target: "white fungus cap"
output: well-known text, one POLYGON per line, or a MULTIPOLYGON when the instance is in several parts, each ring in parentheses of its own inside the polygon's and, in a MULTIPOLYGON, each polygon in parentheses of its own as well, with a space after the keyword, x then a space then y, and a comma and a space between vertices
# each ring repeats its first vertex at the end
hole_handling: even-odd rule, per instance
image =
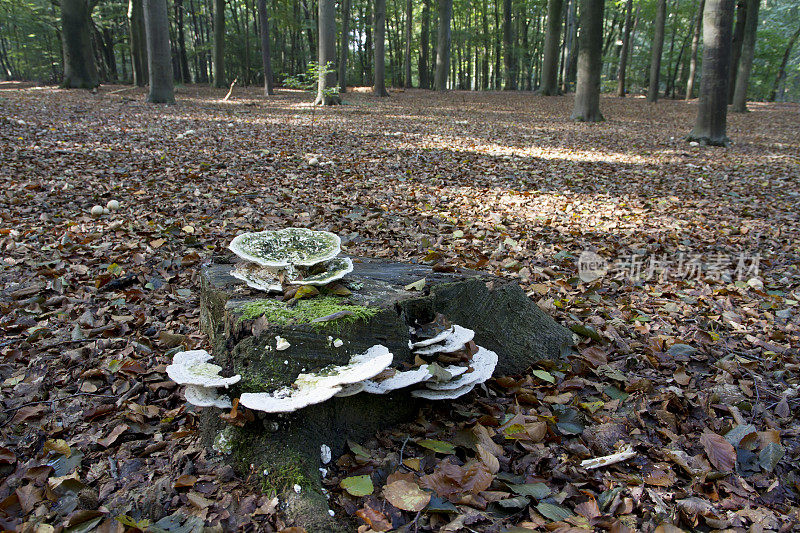
POLYGON ((400 371, 396 372, 393 376, 382 381, 376 381, 368 380, 364 381, 364 390, 369 393, 374 394, 385 394, 391 391, 407 387, 422 382, 426 381, 432 377, 428 369, 428 365, 423 365, 416 369, 404 372, 400 371))
POLYGON ((498 361, 498 357, 496 353, 483 347, 478 347, 478 351, 472 357, 469 367, 473 370, 468 373, 464 373, 456 379, 439 383, 427 383, 426 385, 429 389, 436 390, 456 390, 469 385, 473 386, 488 380, 492 375, 498 361))
POLYGON ((427 346, 441 342, 454 333, 454 327, 451 326, 450 328, 447 328, 435 336, 429 339, 425 339, 417 342, 410 343, 410 348, 419 348, 427 346))
POLYGON ((272 413, 291 412, 298 410, 306 406, 324 402, 331 398, 341 390, 341 386, 331 387, 316 387, 308 385, 308 386, 296 388, 286 387, 272 393, 265 392, 261 393, 243 393, 240 398, 240 405, 254 410, 272 413))
POLYGON ((326 401, 342 391, 343 385, 353 384, 375 376, 384 370, 391 364, 393 356, 385 346, 375 345, 362 354, 352 356, 348 365, 328 367, 317 373, 308 373, 300 374, 291 387, 285 387, 273 393, 245 393, 241 395, 240 404, 250 409, 268 412, 291 412, 310 405, 326 401))
POLYGON ((216 407, 222 409, 228 409, 232 407, 232 403, 230 399, 227 395, 221 395, 213 388, 194 385, 188 385, 185 390, 184 394, 187 402, 192 405, 200 407, 216 407))
POLYGON ((196 385, 204 387, 227 387, 240 381, 241 376, 223 377, 218 374, 223 369, 217 365, 206 362, 213 357, 205 350, 180 351, 174 355, 172 364, 166 367, 166 371, 170 379, 181 385, 196 385))
POLYGON ((467 343, 473 340, 474 336, 474 331, 470 329, 464 328, 458 325, 454 325, 453 330, 444 340, 437 344, 428 346, 415 350, 415 353, 421 355, 431 355, 437 353, 452 353, 463 349, 467 343))
POLYGON ((475 384, 471 384, 452 390, 441 390, 421 389, 412 391, 411 395, 415 397, 431 400, 442 400, 455 399, 468 393, 474 388, 475 384))
POLYGON ((235 254, 244 260, 256 263, 264 267, 283 268, 291 265, 300 266, 309 266, 332 259, 341 252, 341 240, 339 236, 326 231, 315 231, 305 228, 284 228, 276 231, 267 230, 255 233, 244 233, 236 236, 229 245, 229 249, 235 254))
POLYGON ((269 292, 281 292, 283 288, 276 272, 251 263, 239 266, 229 272, 231 276, 244 282, 250 287, 259 290, 269 292))
POLYGON ((319 387, 331 387, 357 383, 373 377, 389 367, 393 359, 393 354, 384 345, 374 345, 365 352, 351 357, 348 365, 328 367, 318 373, 300 374, 295 382, 299 387, 308 384, 319 387))
POLYGON ((346 397, 355 395, 365 390, 365 385, 366 381, 364 381, 343 386, 341 391, 336 394, 336 397, 346 397))
POLYGON ((322 444, 320 448, 320 457, 322 464, 329 464, 332 459, 332 452, 329 446, 322 444))

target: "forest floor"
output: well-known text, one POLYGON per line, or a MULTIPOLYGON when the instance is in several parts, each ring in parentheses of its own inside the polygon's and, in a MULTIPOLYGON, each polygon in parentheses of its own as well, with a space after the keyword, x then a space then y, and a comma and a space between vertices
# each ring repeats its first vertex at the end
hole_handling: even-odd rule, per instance
POLYGON ((310 94, 286 90, 266 99, 258 88, 238 89, 223 103, 224 90, 178 87, 176 106, 148 106, 142 89, 104 85, 97 94, 5 82, 0 85, 0 380, 2 387, 0 419, 0 527, 30 531, 69 531, 190 530, 203 521, 214 530, 279 530, 284 527, 274 499, 258 492, 256 480, 237 476, 197 442, 197 411, 187 408, 180 389, 166 377, 165 368, 176 348, 209 348, 198 326, 198 268, 241 231, 304 225, 342 234, 346 253, 474 268, 516 279, 540 306, 575 333, 579 343, 567 361, 542 364, 528 375, 500 377, 458 401, 426 406, 417 421, 350 448, 326 477, 334 510, 376 531, 660 530, 792 531, 800 525, 800 318, 800 105, 754 104, 749 114, 729 115, 730 148, 693 147, 682 139, 693 127, 697 102, 602 97, 603 124, 570 123, 572 96, 543 98, 526 93, 394 91, 389 99, 376 99, 363 90, 347 94, 344 107, 312 108, 310 94), (405 511, 396 491, 380 491, 387 481, 396 487, 427 488, 436 496, 425 512, 405 511), (577 259, 588 249, 607 260, 607 275, 587 283, 578 276, 577 259), (357 498, 338 487, 343 478, 370 473, 375 493, 357 498), (621 443, 636 456, 596 470, 580 467, 581 460, 617 452, 621 443), (114 198, 121 208, 94 219, 89 210, 114 198))

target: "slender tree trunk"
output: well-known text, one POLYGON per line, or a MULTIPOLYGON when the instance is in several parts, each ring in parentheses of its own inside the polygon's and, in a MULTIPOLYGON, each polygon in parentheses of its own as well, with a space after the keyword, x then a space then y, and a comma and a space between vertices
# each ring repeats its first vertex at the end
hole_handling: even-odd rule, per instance
POLYGON ((225 0, 214 0, 213 27, 214 36, 213 51, 213 59, 214 77, 213 81, 214 87, 221 88, 226 87, 225 68, 225 0))
POLYGON ((336 105, 341 103, 339 97, 332 89, 336 89, 336 71, 332 69, 328 70, 327 65, 335 61, 336 53, 336 33, 335 0, 319 0, 318 5, 319 32, 318 43, 318 61, 320 74, 318 81, 318 91, 315 105, 336 105))
POLYGON ((344 0, 342 4, 342 29, 340 43, 340 58, 338 68, 338 77, 340 93, 345 93, 347 85, 347 62, 349 53, 350 33, 350 27, 349 29, 350 20, 351 0, 344 0))
POLYGON ((88 0, 61 0, 62 39, 64 66, 64 78, 61 86, 68 88, 84 88, 91 89, 99 86, 99 80, 92 43, 91 28, 91 13, 93 6, 88 0))
POLYGON ((576 29, 576 4, 578 0, 570 0, 566 15, 567 22, 566 27, 563 64, 562 85, 562 93, 568 93, 571 89, 571 84, 574 79, 573 75, 576 52, 575 54, 577 30, 576 29))
POLYGON ((505 90, 516 90, 516 75, 514 65, 515 52, 514 47, 514 35, 512 23, 512 11, 513 7, 512 0, 503 0, 504 11, 503 32, 503 48, 505 72, 505 82, 504 86, 505 90))
POLYGON ((169 23, 166 0, 144 0, 145 23, 147 44, 149 79, 150 86, 147 101, 151 103, 174 103, 173 77, 171 51, 169 36, 169 23))
POLYGON ((191 79, 188 62, 188 57, 185 44, 184 10, 183 0, 174 0, 175 17, 177 28, 178 47, 179 57, 179 62, 181 73, 181 78, 184 83, 190 83, 191 79))
POLYGON ((375 0, 374 9, 374 75, 373 94, 380 97, 389 96, 385 86, 385 41, 386 19, 386 0, 375 0))
POLYGON ((422 10, 422 14, 420 40, 420 57, 418 67, 418 71, 420 83, 420 88, 430 89, 429 68, 429 46, 430 24, 430 0, 424 0, 422 10))
POLYGON ((681 76, 685 73, 685 69, 681 68, 683 61, 683 55, 691 37, 691 31, 686 34, 686 35, 681 45, 677 59, 672 70, 668 85, 669 89, 669 94, 665 94, 665 97, 670 96, 674 99, 676 96, 676 87, 683 82, 677 78, 679 69, 680 68, 681 76))
POLYGON ((482 7, 482 27, 483 33, 482 37, 484 50, 481 65, 482 69, 481 76, 481 89, 486 91, 489 87, 489 73, 491 50, 491 43, 488 22, 488 4, 487 0, 483 0, 482 7))
POLYGON ((620 51, 620 55, 618 73, 618 82, 617 95, 620 97, 625 97, 627 92, 626 85, 626 80, 628 57, 630 39, 631 35, 632 15, 632 8, 633 0, 627 0, 624 26, 622 42, 622 46, 620 51))
POLYGON ((666 14, 666 0, 658 0, 657 10, 654 27, 655 31, 651 55, 649 82, 649 87, 647 95, 647 101, 654 102, 658 101, 659 92, 660 76, 661 58, 663 50, 666 14))
POLYGON ((726 134, 728 86, 731 55, 731 40, 734 6, 734 0, 706 0, 703 24, 703 50, 701 84, 697 118, 695 126, 688 139, 711 145, 725 146, 730 142, 726 134))
POLYGON ((600 82, 602 67, 602 59, 604 0, 582 0, 580 15, 580 30, 577 79, 573 113, 571 119, 586 122, 598 122, 604 120, 599 108, 600 82))
MULTIPOLYGON (((664 97, 668 96, 672 88, 673 79, 669 75, 672 70, 672 61, 677 33, 677 24, 673 17, 672 29, 671 34, 669 51, 667 55, 668 60, 667 69, 667 76, 665 92, 664 93, 664 97)), ((677 0, 672 3, 672 10, 674 11, 677 5, 677 0)))
POLYGON ((686 100, 688 101, 693 98, 694 89, 697 67, 697 60, 700 36, 701 32, 705 0, 700 0, 697 16, 695 22, 693 33, 688 78, 687 77, 686 100))
POLYGON ((373 17, 372 13, 373 5, 371 0, 366 0, 366 13, 364 18, 365 30, 365 50, 366 66, 364 80, 368 80, 373 79, 373 64, 372 60, 374 59, 373 37, 373 17))
POLYGON ((550 96, 559 94, 558 85, 558 59, 561 36, 562 10, 563 0, 549 0, 547 6, 547 25, 544 49, 544 57, 542 67, 542 83, 540 91, 542 95, 550 96))
POLYGON ((755 51, 756 40, 760 0, 748 0, 747 15, 742 45, 742 49, 734 91, 732 112, 746 112, 747 93, 755 51))
POLYGON ((267 9, 266 0, 258 0, 258 12, 260 32, 262 59, 264 74, 264 87, 265 95, 269 96, 274 94, 273 85, 273 76, 271 62, 270 37, 269 32, 269 15, 267 9))
POLYGON ((785 79, 786 77, 786 67, 793 48, 800 35, 800 25, 790 39, 785 50, 779 70, 772 89, 770 93, 770 101, 775 102, 779 88, 785 79))
POLYGON ((439 21, 436 60, 435 85, 435 90, 441 91, 447 89, 448 74, 450 67, 451 24, 453 0, 439 0, 439 21))
POLYGON ((733 97, 741 54, 745 28, 747 17, 747 4, 748 0, 738 0, 736 11, 736 16, 732 40, 731 58, 728 82, 728 91, 729 89, 728 102, 729 105, 733 103, 733 97))
POLYGON ((406 88, 412 88, 411 47, 413 23, 413 4, 412 0, 406 0, 405 36, 404 65, 405 74, 404 79, 406 88))

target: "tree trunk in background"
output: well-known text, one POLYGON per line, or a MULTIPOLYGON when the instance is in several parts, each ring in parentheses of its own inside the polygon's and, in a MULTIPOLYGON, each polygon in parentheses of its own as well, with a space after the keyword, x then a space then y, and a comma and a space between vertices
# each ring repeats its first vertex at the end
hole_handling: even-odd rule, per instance
POLYGON ((657 11, 655 21, 655 30, 651 54, 649 82, 649 87, 647 95, 647 101, 654 102, 658 101, 659 90, 661 59, 663 49, 666 14, 666 0, 658 0, 657 11))
POLYGON ((183 0, 174 0, 174 5, 177 31, 179 62, 181 74, 181 79, 183 83, 191 83, 191 76, 188 63, 188 57, 185 44, 184 12, 183 0))
POLYGON ((786 79, 786 67, 792 50, 796 42, 800 36, 800 25, 790 39, 785 50, 779 70, 778 74, 773 85, 773 87, 770 93, 770 101, 775 102, 781 83, 786 79))
POLYGON ((267 9, 266 0, 258 0, 258 13, 260 29, 261 51, 264 74, 264 85, 265 95, 269 96, 274 94, 273 85, 273 76, 271 62, 270 37, 269 34, 269 17, 267 9))
POLYGON ((366 4, 365 15, 362 20, 364 21, 365 27, 365 56, 367 64, 364 75, 364 83, 365 85, 367 80, 373 79, 373 67, 372 60, 374 54, 370 54, 373 49, 373 23, 372 7, 373 5, 371 0, 368 0, 364 3, 366 4))
POLYGON ((350 38, 350 30, 349 26, 350 22, 351 0, 344 0, 342 7, 342 29, 340 43, 340 56, 338 68, 338 73, 339 89, 340 93, 345 93, 347 85, 347 63, 349 52, 350 38))
POLYGON ((447 89, 447 83, 450 64, 451 23, 453 0, 439 0, 439 21, 437 45, 436 60, 435 84, 434 89, 441 91, 447 89))
POLYGON ((375 0, 374 9, 374 73, 373 94, 380 97, 389 96, 385 86, 385 49, 386 11, 386 0, 375 0))
POLYGON ((213 49, 213 83, 214 87, 221 88, 226 87, 224 55, 225 57, 225 0, 214 0, 213 27, 214 38, 213 49))
POLYGON ((482 25, 483 33, 482 38, 483 50, 483 54, 481 66, 481 89, 486 91, 489 87, 490 79, 490 69, 491 41, 489 33, 488 18, 488 4, 487 0, 483 0, 482 7, 482 25))
POLYGON ((418 70, 420 83, 420 88, 430 89, 429 68, 429 47, 430 19, 430 0, 424 0, 423 4, 422 15, 420 41, 420 57, 418 66, 418 70))
POLYGON ((335 61, 336 53, 336 33, 335 0, 319 0, 318 5, 319 32, 318 41, 318 59, 319 69, 318 90, 315 105, 336 105, 342 103, 336 93, 332 90, 336 88, 336 71, 332 69, 328 72, 327 65, 335 61))
POLYGON ((513 7, 512 0, 503 0, 504 11, 503 34, 503 47, 504 57, 505 77, 504 90, 516 90, 515 54, 514 37, 514 33, 512 25, 512 11, 513 7))
POLYGON ((618 72, 618 82, 617 95, 624 98, 626 94, 626 78, 629 46, 631 34, 632 16, 632 6, 633 0, 628 0, 626 6, 625 20, 622 38, 622 46, 620 52, 620 56, 618 72))
POLYGON ((562 79, 562 93, 570 93, 572 81, 574 81, 574 75, 576 54, 575 52, 577 36, 576 19, 576 5, 578 0, 570 0, 567 10, 566 17, 566 27, 565 37, 562 79))
POLYGON ((602 66, 602 60, 604 0, 582 0, 580 14, 580 28, 577 81, 573 112, 571 118, 578 121, 587 122, 598 122, 604 120, 599 108, 600 82, 602 66))
POLYGON ((700 0, 697 16, 695 22, 693 33, 689 71, 687 80, 686 99, 688 101, 693 98, 694 89, 697 67, 697 60, 700 36, 702 25, 703 15, 705 0, 700 0))
POLYGON ((407 0, 406 5, 405 37, 404 64, 405 76, 404 74, 405 88, 411 88, 412 86, 411 49, 413 22, 413 4, 412 0, 407 0))
POLYGON ((701 80, 698 113, 695 127, 687 139, 707 144, 724 146, 730 142, 726 134, 727 107, 729 72, 731 57, 731 40, 734 6, 734 0, 706 0, 703 23, 703 51, 701 80))
POLYGON ((741 53, 745 27, 747 18, 747 4, 748 0, 738 0, 736 10, 736 18, 733 32, 731 52, 730 68, 728 82, 729 95, 728 96, 728 104, 732 104, 733 100, 733 96, 741 53))
POLYGON ((747 16, 742 44, 742 48, 734 92, 732 112, 746 112, 747 93, 754 56, 755 50, 760 0, 748 0, 747 12, 747 16))
POLYGON ((166 0, 144 0, 144 14, 146 34, 148 58, 149 82, 150 86, 147 101, 151 103, 174 103, 173 75, 170 43, 169 36, 169 23, 166 0))
POLYGON ((562 11, 563 0, 549 0, 547 6, 547 25, 544 49, 544 57, 542 67, 542 78, 540 92, 543 95, 550 96, 559 94, 558 85, 558 60, 561 35, 562 11))
POLYGON ((84 88, 91 89, 99 86, 99 81, 92 43, 91 32, 91 8, 88 0, 61 0, 62 40, 63 47, 64 75, 62 86, 66 88, 84 88))

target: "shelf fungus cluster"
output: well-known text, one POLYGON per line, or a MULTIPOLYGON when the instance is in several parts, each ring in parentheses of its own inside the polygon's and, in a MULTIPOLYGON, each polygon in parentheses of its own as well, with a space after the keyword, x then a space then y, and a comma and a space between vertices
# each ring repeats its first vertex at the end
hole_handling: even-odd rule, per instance
POLYGON ((342 278, 353 270, 352 260, 347 257, 339 257, 341 250, 341 239, 336 235, 326 231, 316 231, 304 228, 286 228, 279 230, 269 230, 258 232, 241 234, 234 238, 228 248, 242 260, 231 272, 232 276, 243 281, 251 288, 268 292, 282 292, 284 285, 307 285, 322 286, 342 278))
MULTIPOLYGON (((393 354, 384 345, 374 345, 363 353, 351 356, 347 364, 327 366, 316 372, 300 373, 292 384, 272 391, 241 393, 239 405, 257 411, 272 413, 288 413, 337 397, 350 396, 360 393, 385 394, 412 387, 411 396, 432 400, 454 399, 466 394, 491 377, 498 360, 497 353, 474 344, 472 330, 448 322, 443 316, 439 315, 435 321, 410 330, 411 338, 409 345, 415 355, 415 366, 405 370, 392 368, 393 354)), ((172 364, 167 367, 168 376, 176 382, 187 386, 185 394, 188 403, 202 407, 231 408, 232 402, 228 396, 217 393, 216 388, 233 386, 241 379, 239 375, 227 378, 220 375, 221 367, 208 362, 212 357, 202 349, 176 353, 172 364)))

